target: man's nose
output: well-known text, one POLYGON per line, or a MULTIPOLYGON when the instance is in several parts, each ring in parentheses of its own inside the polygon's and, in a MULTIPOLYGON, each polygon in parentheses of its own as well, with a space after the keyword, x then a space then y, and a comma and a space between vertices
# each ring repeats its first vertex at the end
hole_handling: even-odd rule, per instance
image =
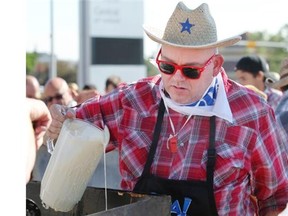
POLYGON ((181 81, 186 79, 181 70, 179 69, 177 69, 173 76, 174 79, 177 80, 181 80, 181 81))

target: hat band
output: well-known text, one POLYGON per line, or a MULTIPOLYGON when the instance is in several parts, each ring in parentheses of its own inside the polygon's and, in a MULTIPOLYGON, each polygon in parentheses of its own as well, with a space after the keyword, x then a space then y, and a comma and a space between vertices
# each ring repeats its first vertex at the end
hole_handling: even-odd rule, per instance
POLYGON ((280 79, 286 78, 284 77, 288 77, 288 73, 282 75, 281 74, 280 79))

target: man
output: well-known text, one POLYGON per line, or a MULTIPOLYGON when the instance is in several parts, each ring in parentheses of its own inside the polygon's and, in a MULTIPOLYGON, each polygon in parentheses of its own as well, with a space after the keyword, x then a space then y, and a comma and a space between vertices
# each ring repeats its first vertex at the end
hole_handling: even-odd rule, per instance
POLYGON ((49 108, 52 104, 58 104, 68 106, 74 106, 77 104, 76 103, 73 99, 73 97, 68 84, 65 80, 60 77, 56 77, 47 81, 47 82, 44 87, 44 100, 49 108))
MULTIPOLYGON (((283 92, 283 95, 275 111, 276 118, 283 132, 286 134, 287 138, 286 140, 288 140, 288 58, 284 58, 281 64, 280 71, 280 77, 279 81, 273 83, 270 85, 274 88, 279 89, 283 92)), ((288 150, 288 145, 286 142, 286 146, 288 150)))
POLYGON ((47 107, 44 103, 43 101, 35 99, 30 98, 26 98, 27 116, 28 118, 27 123, 27 127, 25 127, 27 130, 27 150, 26 173, 26 182, 27 184, 30 180, 32 171, 35 163, 36 157, 36 153, 37 151, 43 143, 43 138, 45 133, 51 122, 51 116, 49 111, 47 107))
POLYGON ((269 71, 269 66, 268 64, 263 57, 256 55, 249 55, 241 58, 237 63, 235 69, 235 74, 240 84, 245 85, 252 85, 259 89, 259 90, 264 92, 267 96, 267 101, 270 106, 275 110, 276 106, 277 106, 282 95, 282 92, 273 88, 267 86, 267 83, 275 81, 273 76, 269 71))
POLYGON ((257 211, 262 215, 275 215, 284 209, 288 200, 288 189, 287 156, 283 149, 283 141, 278 135, 272 108, 263 100, 246 88, 228 79, 223 67, 223 57, 217 51, 218 47, 233 45, 241 39, 238 35, 225 40, 218 41, 216 27, 207 4, 202 4, 194 10, 188 8, 180 1, 168 22, 164 31, 145 26, 144 30, 152 40, 162 45, 156 60, 161 75, 145 78, 134 83, 121 86, 109 94, 97 97, 85 103, 74 112, 68 109, 66 115, 61 114, 62 106, 51 106, 52 123, 46 134, 53 139, 57 138, 63 122, 66 118, 78 118, 85 119, 101 127, 108 126, 110 133, 110 140, 119 150, 120 169, 122 178, 121 185, 122 189, 138 193, 159 194, 168 194, 172 196, 171 215, 239 215, 252 216, 257 211), (257 198, 257 210, 252 206, 251 195, 257 198))
POLYGON ((79 91, 78 96, 74 99, 76 100, 78 104, 82 103, 87 100, 99 94, 100 94, 98 90, 97 91, 97 87, 93 84, 85 84, 82 89, 83 90, 79 91))
MULTIPOLYGON (((26 104, 26 112, 25 114, 27 119, 25 123, 25 129, 27 134, 26 146, 26 184, 28 184, 31 179, 31 176, 35 163, 37 151, 39 151, 40 146, 43 144, 43 138, 45 133, 51 122, 51 116, 49 110, 43 101, 34 98, 30 98, 26 97, 25 106, 26 104)), ((26 198, 26 215, 40 215, 40 212, 39 208, 33 200, 26 198), (39 214, 35 214, 37 211, 39 214)))
POLYGON ((114 89, 118 87, 119 83, 120 85, 122 81, 120 77, 116 75, 112 75, 110 76, 106 79, 105 86, 105 93, 107 94, 114 90, 114 89))
POLYGON ((26 97, 30 98, 39 99, 41 98, 40 85, 36 77, 35 77, 31 75, 26 75, 26 97))
POLYGON ((272 87, 278 89, 280 89, 283 93, 283 95, 275 111, 276 115, 282 112, 287 111, 288 111, 288 58, 284 58, 281 64, 280 71, 280 77, 279 81, 277 81, 271 84, 272 87))

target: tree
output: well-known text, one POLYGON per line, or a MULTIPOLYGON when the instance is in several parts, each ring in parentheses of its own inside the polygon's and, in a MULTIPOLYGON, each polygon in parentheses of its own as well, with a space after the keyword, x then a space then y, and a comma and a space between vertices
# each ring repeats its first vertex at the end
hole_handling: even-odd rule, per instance
POLYGON ((72 62, 69 62, 60 60, 58 61, 57 62, 57 76, 61 77, 67 81, 68 83, 71 82, 76 82, 77 78, 77 64, 72 62))
POLYGON ((155 65, 154 65, 148 60, 143 61, 145 62, 145 65, 147 69, 147 76, 153 76, 157 74, 159 74, 157 66, 155 68, 155 65))
MULTIPOLYGON (((286 47, 282 47, 264 46, 259 46, 253 47, 253 52, 254 52, 265 57, 267 60, 269 64, 270 70, 271 71, 279 72, 280 68, 281 61, 287 56, 288 48, 288 24, 286 24, 279 30, 277 34, 273 35, 266 32, 260 32, 248 33, 247 36, 247 40, 251 41, 274 42, 274 44, 280 43, 283 44, 287 44, 287 46, 286 47)), ((247 52, 249 52, 249 49, 247 49, 247 52)))
POLYGON ((36 66, 38 56, 39 55, 35 52, 31 53, 26 53, 26 74, 32 74, 34 71, 35 66, 36 66))

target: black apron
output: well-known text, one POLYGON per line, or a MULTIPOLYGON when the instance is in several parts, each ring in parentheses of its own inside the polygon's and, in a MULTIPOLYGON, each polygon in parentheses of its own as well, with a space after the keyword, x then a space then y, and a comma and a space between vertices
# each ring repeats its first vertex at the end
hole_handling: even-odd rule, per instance
POLYGON ((215 116, 210 117, 210 131, 209 140, 208 159, 206 167, 207 169, 207 174, 206 181, 186 180, 172 180, 163 178, 150 174, 150 169, 156 150, 164 114, 165 108, 163 100, 161 100, 156 125, 154 131, 153 139, 148 156, 143 172, 135 186, 133 191, 137 193, 153 194, 158 195, 170 195, 172 200, 171 215, 192 216, 218 216, 214 197, 213 182, 214 170, 216 153, 215 150, 215 116))

